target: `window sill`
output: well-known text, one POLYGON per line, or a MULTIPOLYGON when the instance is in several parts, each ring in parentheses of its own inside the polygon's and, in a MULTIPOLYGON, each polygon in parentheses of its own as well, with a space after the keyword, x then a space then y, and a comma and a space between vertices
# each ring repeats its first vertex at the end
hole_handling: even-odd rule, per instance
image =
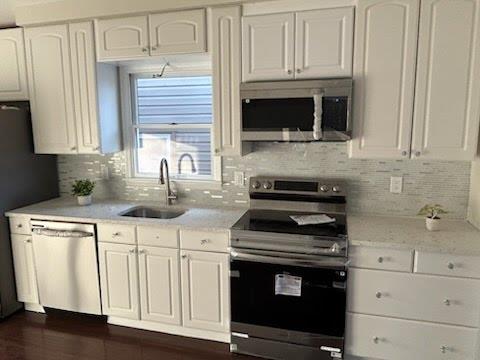
MULTIPOLYGON (((173 183, 181 189, 190 188, 188 189, 211 190, 222 190, 222 182, 214 180, 192 180, 174 179, 170 179, 171 183, 173 183)), ((125 178, 127 185, 142 186, 155 187, 164 188, 165 186, 158 183, 158 179, 150 178, 125 178)))

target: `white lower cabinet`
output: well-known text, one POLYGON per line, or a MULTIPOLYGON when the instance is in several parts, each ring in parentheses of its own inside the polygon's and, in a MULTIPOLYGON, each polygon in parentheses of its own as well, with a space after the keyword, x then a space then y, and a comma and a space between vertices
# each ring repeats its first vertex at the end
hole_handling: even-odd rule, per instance
POLYGON ((132 245, 109 243, 98 243, 102 299, 103 315, 115 316, 132 319, 139 319, 138 280, 138 266, 137 261, 136 246, 132 245))
POLYGON ((196 251, 189 251, 181 250, 182 297, 183 313, 183 320, 184 326, 194 328, 214 331, 225 332, 229 331, 230 322, 229 309, 229 256, 225 254, 196 251))
POLYGON ((139 257, 139 275, 141 307, 141 319, 144 320, 180 325, 181 324, 180 301, 180 292, 179 265, 178 260, 179 254, 179 250, 175 249, 151 247, 145 247, 141 246, 138 251, 139 257))
POLYGON ((477 329, 414 321, 409 321, 397 319, 348 313, 347 316, 345 352, 350 355, 366 358, 370 358, 386 360, 438 360, 442 359, 455 360, 473 360, 476 346, 477 329))
POLYGON ((13 258, 18 301, 29 303, 38 303, 39 301, 34 262, 32 239, 30 235, 22 235, 12 234, 11 236, 12 252, 13 258))

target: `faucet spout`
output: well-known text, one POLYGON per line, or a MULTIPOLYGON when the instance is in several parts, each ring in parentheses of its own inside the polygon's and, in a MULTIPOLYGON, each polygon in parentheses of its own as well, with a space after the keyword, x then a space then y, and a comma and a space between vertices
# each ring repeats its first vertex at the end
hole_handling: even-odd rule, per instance
POLYGON ((171 190, 169 173, 168 162, 166 158, 162 158, 160 163, 159 174, 159 183, 166 186, 166 192, 165 190, 166 198, 166 204, 168 205, 172 205, 175 200, 177 199, 177 195, 171 190))

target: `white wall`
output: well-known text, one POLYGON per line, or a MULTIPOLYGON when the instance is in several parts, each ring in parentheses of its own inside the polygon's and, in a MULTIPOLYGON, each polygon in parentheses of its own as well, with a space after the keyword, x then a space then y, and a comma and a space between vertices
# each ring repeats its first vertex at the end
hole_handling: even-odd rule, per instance
POLYGON ((0 0, 0 27, 9 27, 14 25, 15 23, 15 19, 13 9, 13 2, 10 0, 0 0))

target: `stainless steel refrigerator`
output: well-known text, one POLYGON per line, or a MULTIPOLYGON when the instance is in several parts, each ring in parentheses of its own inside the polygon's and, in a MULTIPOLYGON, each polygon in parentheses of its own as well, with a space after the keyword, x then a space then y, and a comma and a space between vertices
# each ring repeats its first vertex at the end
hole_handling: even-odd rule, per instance
POLYGON ((3 318, 22 308, 22 304, 17 302, 8 220, 4 215, 7 211, 17 208, 53 198, 58 196, 58 177, 56 156, 50 155, 35 155, 33 147, 32 131, 29 102, 0 102, 0 318, 3 318))

